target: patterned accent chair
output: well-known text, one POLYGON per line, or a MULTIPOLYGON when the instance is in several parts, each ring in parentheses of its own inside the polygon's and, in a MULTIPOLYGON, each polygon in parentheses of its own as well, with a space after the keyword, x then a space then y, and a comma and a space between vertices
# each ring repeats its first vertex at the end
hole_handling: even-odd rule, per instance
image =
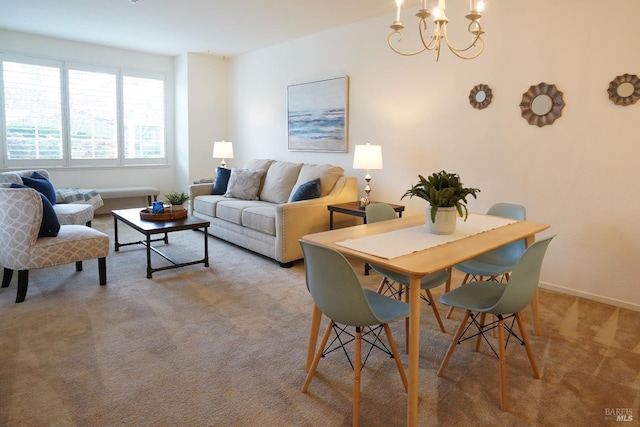
POLYGON ((99 281, 100 285, 106 285, 106 258, 109 252, 109 239, 106 234, 83 225, 61 225, 57 237, 38 237, 43 211, 42 200, 38 192, 30 188, 11 188, 1 187, 0 192, 0 265, 5 268, 1 288, 9 287, 14 270, 18 270, 18 286, 16 303, 23 302, 26 296, 28 284, 28 273, 30 269, 41 268, 76 262, 76 271, 82 271, 82 261, 98 258, 99 281))
MULTIPOLYGON (((61 203, 59 199, 54 208, 58 220, 61 225, 66 225, 73 224, 90 226, 94 216, 95 207, 87 203, 61 203)), ((22 177, 30 177, 36 171, 50 181, 50 176, 47 170, 41 169, 33 169, 31 170, 24 170, 0 173, 0 183, 10 183, 23 184, 22 177)))

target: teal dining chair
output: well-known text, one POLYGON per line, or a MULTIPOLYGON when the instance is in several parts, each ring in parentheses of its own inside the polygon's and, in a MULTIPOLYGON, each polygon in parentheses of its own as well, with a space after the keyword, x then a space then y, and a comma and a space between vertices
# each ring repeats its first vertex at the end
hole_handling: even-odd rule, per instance
MULTIPOLYGON (((461 286, 466 284, 470 280, 483 280, 485 277, 492 281, 505 282, 509 280, 509 275, 519 258, 526 248, 526 244, 525 240, 519 240, 454 266, 455 269, 465 273, 461 286)), ((517 204, 505 203, 495 203, 487 212, 487 214, 520 220, 526 220, 526 211, 525 207, 517 204)), ((450 318, 454 308, 449 308, 446 317, 450 318)))
MULTIPOLYGON (((375 265, 370 265, 371 269, 378 274, 383 277, 378 289, 378 293, 389 294, 397 299, 401 299, 402 295, 408 287, 410 283, 409 276, 375 265)), ((439 326, 442 332, 446 331, 434 299, 430 290, 446 283, 449 279, 449 272, 445 269, 426 276, 421 279, 421 288, 424 292, 420 297, 431 306, 439 326)), ((397 218, 397 214, 390 205, 383 203, 376 203, 366 206, 365 211, 366 219, 368 224, 397 218)))
POLYGON ((437 376, 441 377, 458 344, 475 337, 476 341, 475 351, 479 351, 483 339, 499 359, 501 402, 501 409, 507 412, 506 355, 505 350, 511 336, 524 345, 535 378, 541 378, 535 362, 534 355, 525 330, 521 310, 528 305, 537 289, 544 255, 554 235, 536 242, 526 249, 513 267, 510 279, 505 285, 494 281, 473 281, 440 296, 439 302, 466 310, 464 315, 438 371, 437 376), (497 329, 498 334, 498 351, 496 351, 485 333, 497 329), (498 320, 485 324, 486 313, 496 316, 498 320), (521 338, 513 329, 516 322, 521 338))
POLYGON ((401 377, 406 392, 407 390, 407 379, 388 323, 408 318, 409 312, 408 304, 363 288, 352 266, 343 255, 333 249, 300 240, 304 258, 306 284, 314 302, 321 312, 331 320, 324 334, 319 348, 310 367, 301 392, 306 393, 319 363, 320 358, 336 350, 342 349, 354 371, 353 400, 352 420, 355 427, 359 424, 360 390, 360 379, 362 368, 374 347, 392 356, 401 377), (353 364, 344 346, 355 340, 355 355, 353 364), (362 362, 362 340, 372 346, 362 362), (383 329, 385 333, 390 349, 379 339, 383 329), (337 335, 328 346, 327 343, 332 332, 337 335), (346 327, 355 327, 355 335, 348 332, 346 327))

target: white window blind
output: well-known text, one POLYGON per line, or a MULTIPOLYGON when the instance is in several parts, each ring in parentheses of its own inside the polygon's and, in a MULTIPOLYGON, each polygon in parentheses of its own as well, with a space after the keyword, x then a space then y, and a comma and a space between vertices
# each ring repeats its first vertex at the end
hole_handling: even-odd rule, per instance
POLYGON ((125 159, 139 158, 143 159, 156 158, 163 158, 165 154, 165 121, 164 80, 124 76, 123 83, 124 129, 124 143, 125 159))
POLYGON ((116 159, 118 146, 117 137, 117 121, 116 75, 97 72, 91 72, 71 69, 68 73, 69 96, 71 159, 116 159))
POLYGON ((6 136, 6 144, 5 151, 8 159, 12 160, 29 159, 63 159, 63 149, 61 109, 61 88, 60 69, 55 67, 3 61, 3 84, 6 136))

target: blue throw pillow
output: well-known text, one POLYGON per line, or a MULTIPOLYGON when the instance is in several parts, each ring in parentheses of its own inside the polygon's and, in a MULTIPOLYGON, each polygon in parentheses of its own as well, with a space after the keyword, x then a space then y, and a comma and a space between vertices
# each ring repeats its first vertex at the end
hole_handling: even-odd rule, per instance
POLYGON ((228 184, 231 172, 231 170, 226 168, 218 167, 217 170, 217 175, 214 184, 212 188, 212 195, 224 195, 227 191, 228 184))
POLYGON ((294 202, 298 201, 311 199, 315 198, 319 198, 321 193, 321 187, 320 180, 318 177, 317 179, 307 182, 299 186, 295 192, 290 198, 289 202, 294 202))
MULTIPOLYGON (((58 234, 61 227, 53 207, 46 196, 38 191, 41 198, 43 207, 43 214, 40 229, 37 237, 56 237, 58 234)), ((28 186, 12 183, 10 188, 29 188, 28 186)))
POLYGON ((47 197, 51 205, 56 205, 56 195, 55 190, 53 186, 49 180, 38 172, 34 172, 30 177, 22 177, 23 184, 27 186, 36 190, 47 197))

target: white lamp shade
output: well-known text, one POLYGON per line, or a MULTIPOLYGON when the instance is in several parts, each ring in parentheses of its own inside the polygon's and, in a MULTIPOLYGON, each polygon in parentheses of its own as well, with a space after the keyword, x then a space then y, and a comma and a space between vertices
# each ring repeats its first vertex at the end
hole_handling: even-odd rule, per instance
POLYGON ((214 144, 212 157, 215 158, 228 159, 233 158, 233 147, 232 142, 222 141, 215 141, 214 144))
POLYGON ((356 145, 354 154, 353 167, 355 169, 365 169, 369 170, 376 169, 382 169, 383 167, 381 149, 381 145, 375 145, 367 144, 365 145, 356 145))

